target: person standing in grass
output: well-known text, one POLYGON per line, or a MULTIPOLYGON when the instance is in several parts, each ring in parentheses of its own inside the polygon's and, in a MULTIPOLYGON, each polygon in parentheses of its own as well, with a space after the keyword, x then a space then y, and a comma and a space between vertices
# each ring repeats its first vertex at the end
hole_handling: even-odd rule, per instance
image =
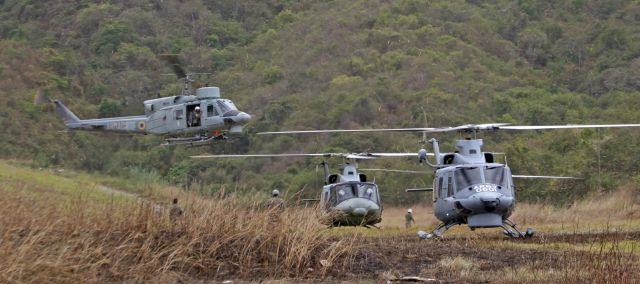
POLYGON ((280 199, 280 194, 279 190, 275 189, 272 192, 272 198, 270 198, 266 204, 267 213, 268 215, 268 219, 270 223, 280 223, 282 215, 285 209, 285 202, 281 197, 280 199))
POLYGON ((267 202, 267 206, 268 210, 273 211, 277 213, 280 213, 284 211, 285 207, 285 201, 281 198, 280 197, 280 193, 278 189, 274 189, 272 192, 272 198, 267 202))
POLYGON ((178 199, 176 198, 174 198, 169 213, 170 220, 173 222, 175 222, 183 215, 184 211, 178 204, 178 199))
POLYGON ((407 211, 406 215, 405 213, 405 217, 406 225, 405 223, 406 228, 409 228, 413 226, 411 225, 415 224, 415 221, 412 213, 412 209, 410 207, 407 211))

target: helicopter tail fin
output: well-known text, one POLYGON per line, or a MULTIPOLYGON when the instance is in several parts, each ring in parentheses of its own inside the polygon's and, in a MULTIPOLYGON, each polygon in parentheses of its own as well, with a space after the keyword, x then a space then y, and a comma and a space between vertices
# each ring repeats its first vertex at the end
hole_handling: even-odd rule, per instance
POLYGON ((58 115, 62 118, 65 124, 66 125, 71 123, 75 123, 80 122, 80 119, 72 112, 61 102, 59 100, 55 100, 53 101, 56 106, 56 111, 58 115))

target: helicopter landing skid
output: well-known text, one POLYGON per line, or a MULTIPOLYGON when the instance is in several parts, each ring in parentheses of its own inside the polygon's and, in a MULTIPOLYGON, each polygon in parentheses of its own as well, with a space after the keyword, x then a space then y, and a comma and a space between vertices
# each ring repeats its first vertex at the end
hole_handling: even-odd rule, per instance
POLYGON ((526 232, 521 232, 521 231, 517 229, 516 224, 511 221, 507 219, 505 219, 502 226, 500 226, 504 229, 503 233, 508 236, 514 238, 520 238, 524 239, 532 237, 535 233, 535 230, 532 228, 527 228, 526 232))
MULTIPOLYGON (((507 219, 505 219, 500 227, 504 229, 503 233, 508 236, 513 238, 520 239, 524 239, 532 237, 535 233, 535 230, 532 228, 527 228, 526 232, 521 232, 517 227, 515 223, 507 219)), ((460 222, 452 222, 450 223, 442 223, 437 226, 431 233, 426 233, 422 231, 418 232, 418 236, 422 239, 431 239, 436 238, 441 239, 444 233, 450 228, 456 225, 460 225, 460 222)))
POLYGON ((431 233, 425 234, 421 234, 422 231, 418 232, 418 236, 422 239, 431 239, 436 238, 441 239, 443 235, 447 230, 456 225, 460 225, 462 223, 458 222, 452 222, 448 223, 440 223, 431 233))
POLYGON ((190 147, 204 146, 213 141, 224 140, 228 139, 227 135, 221 134, 219 135, 211 136, 207 136, 203 135, 191 137, 181 138, 169 138, 165 139, 165 143, 161 144, 161 146, 175 146, 180 145, 190 147))

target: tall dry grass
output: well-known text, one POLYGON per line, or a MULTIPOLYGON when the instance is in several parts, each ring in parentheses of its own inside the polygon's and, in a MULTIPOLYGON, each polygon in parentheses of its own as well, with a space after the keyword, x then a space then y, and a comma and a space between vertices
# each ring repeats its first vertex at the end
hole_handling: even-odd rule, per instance
POLYGON ((581 226, 598 226, 604 228, 608 225, 615 225, 622 222, 631 222, 640 219, 640 196, 636 190, 626 188, 615 191, 607 192, 593 194, 581 200, 575 202, 565 207, 558 207, 542 203, 521 203, 517 204, 513 219, 522 224, 563 224, 570 227, 581 226))
POLYGON ((257 203, 246 204, 233 197, 222 200, 206 199, 182 193, 181 203, 186 210, 184 215, 176 222, 169 221, 167 210, 158 210, 155 205, 142 199, 131 201, 116 199, 109 202, 99 201, 82 194, 61 196, 44 188, 35 188, 27 183, 1 183, 4 188, 0 192, 0 282, 16 282, 145 281, 169 282, 198 279, 250 279, 300 277, 321 277, 327 273, 345 266, 351 261, 349 253, 357 242, 356 237, 336 239, 318 233, 322 228, 316 220, 312 209, 290 208, 274 219, 257 203))

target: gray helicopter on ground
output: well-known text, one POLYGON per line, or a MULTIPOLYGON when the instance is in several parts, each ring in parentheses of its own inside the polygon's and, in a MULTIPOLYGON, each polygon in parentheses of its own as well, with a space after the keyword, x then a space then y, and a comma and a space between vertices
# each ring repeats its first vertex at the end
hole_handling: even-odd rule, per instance
MULTIPOLYGON (((508 165, 496 162, 496 156, 500 153, 482 152, 481 148, 483 143, 482 139, 466 139, 456 141, 456 152, 450 153, 440 153, 439 146, 437 140, 431 139, 435 163, 429 162, 427 158, 428 152, 422 148, 417 154, 420 162, 435 168, 433 188, 411 189, 406 191, 433 191, 434 214, 442 223, 435 228, 431 233, 420 232, 419 237, 424 238, 442 237, 443 233, 453 226, 466 224, 473 230, 477 228, 503 228, 506 235, 516 238, 525 238, 533 236, 534 230, 530 228, 522 233, 513 222, 508 219, 514 211, 516 198, 512 178, 576 179, 572 177, 512 175, 508 165)), ((424 144, 427 133, 438 133, 455 132, 476 134, 481 131, 514 130, 539 130, 585 128, 609 128, 640 127, 640 124, 580 125, 518 126, 502 123, 465 125, 456 127, 434 128, 369 129, 357 130, 319 130, 297 131, 265 132, 257 134, 289 134, 312 133, 401 131, 422 132, 424 144)))
POLYGON ((193 92, 194 73, 186 73, 177 63, 177 59, 170 57, 166 60, 171 61, 174 72, 183 83, 183 88, 180 95, 159 98, 144 101, 145 115, 136 116, 90 119, 80 119, 59 100, 54 100, 56 111, 63 120, 66 127, 73 130, 101 131, 140 134, 152 134, 169 136, 162 145, 180 145, 195 146, 204 145, 214 140, 225 140, 229 137, 225 134, 237 135, 243 133, 243 125, 250 121, 251 116, 239 110, 231 100, 221 98, 219 88, 209 86, 198 88, 193 92))
MULTIPOLYGON (((319 217, 321 223, 330 227, 347 226, 356 226, 373 227, 381 221, 383 207, 380 200, 379 190, 374 181, 369 181, 366 175, 358 172, 357 164, 346 163, 340 168, 340 172, 336 174, 330 174, 328 162, 323 161, 324 185, 320 194, 320 198, 306 201, 319 201, 321 211, 319 217)), ((243 157, 247 158, 258 157, 287 157, 306 156, 339 157, 353 161, 371 159, 382 157, 406 157, 415 156, 415 153, 318 153, 316 154, 274 154, 238 155, 210 155, 192 156, 192 158, 232 158, 243 157)))

